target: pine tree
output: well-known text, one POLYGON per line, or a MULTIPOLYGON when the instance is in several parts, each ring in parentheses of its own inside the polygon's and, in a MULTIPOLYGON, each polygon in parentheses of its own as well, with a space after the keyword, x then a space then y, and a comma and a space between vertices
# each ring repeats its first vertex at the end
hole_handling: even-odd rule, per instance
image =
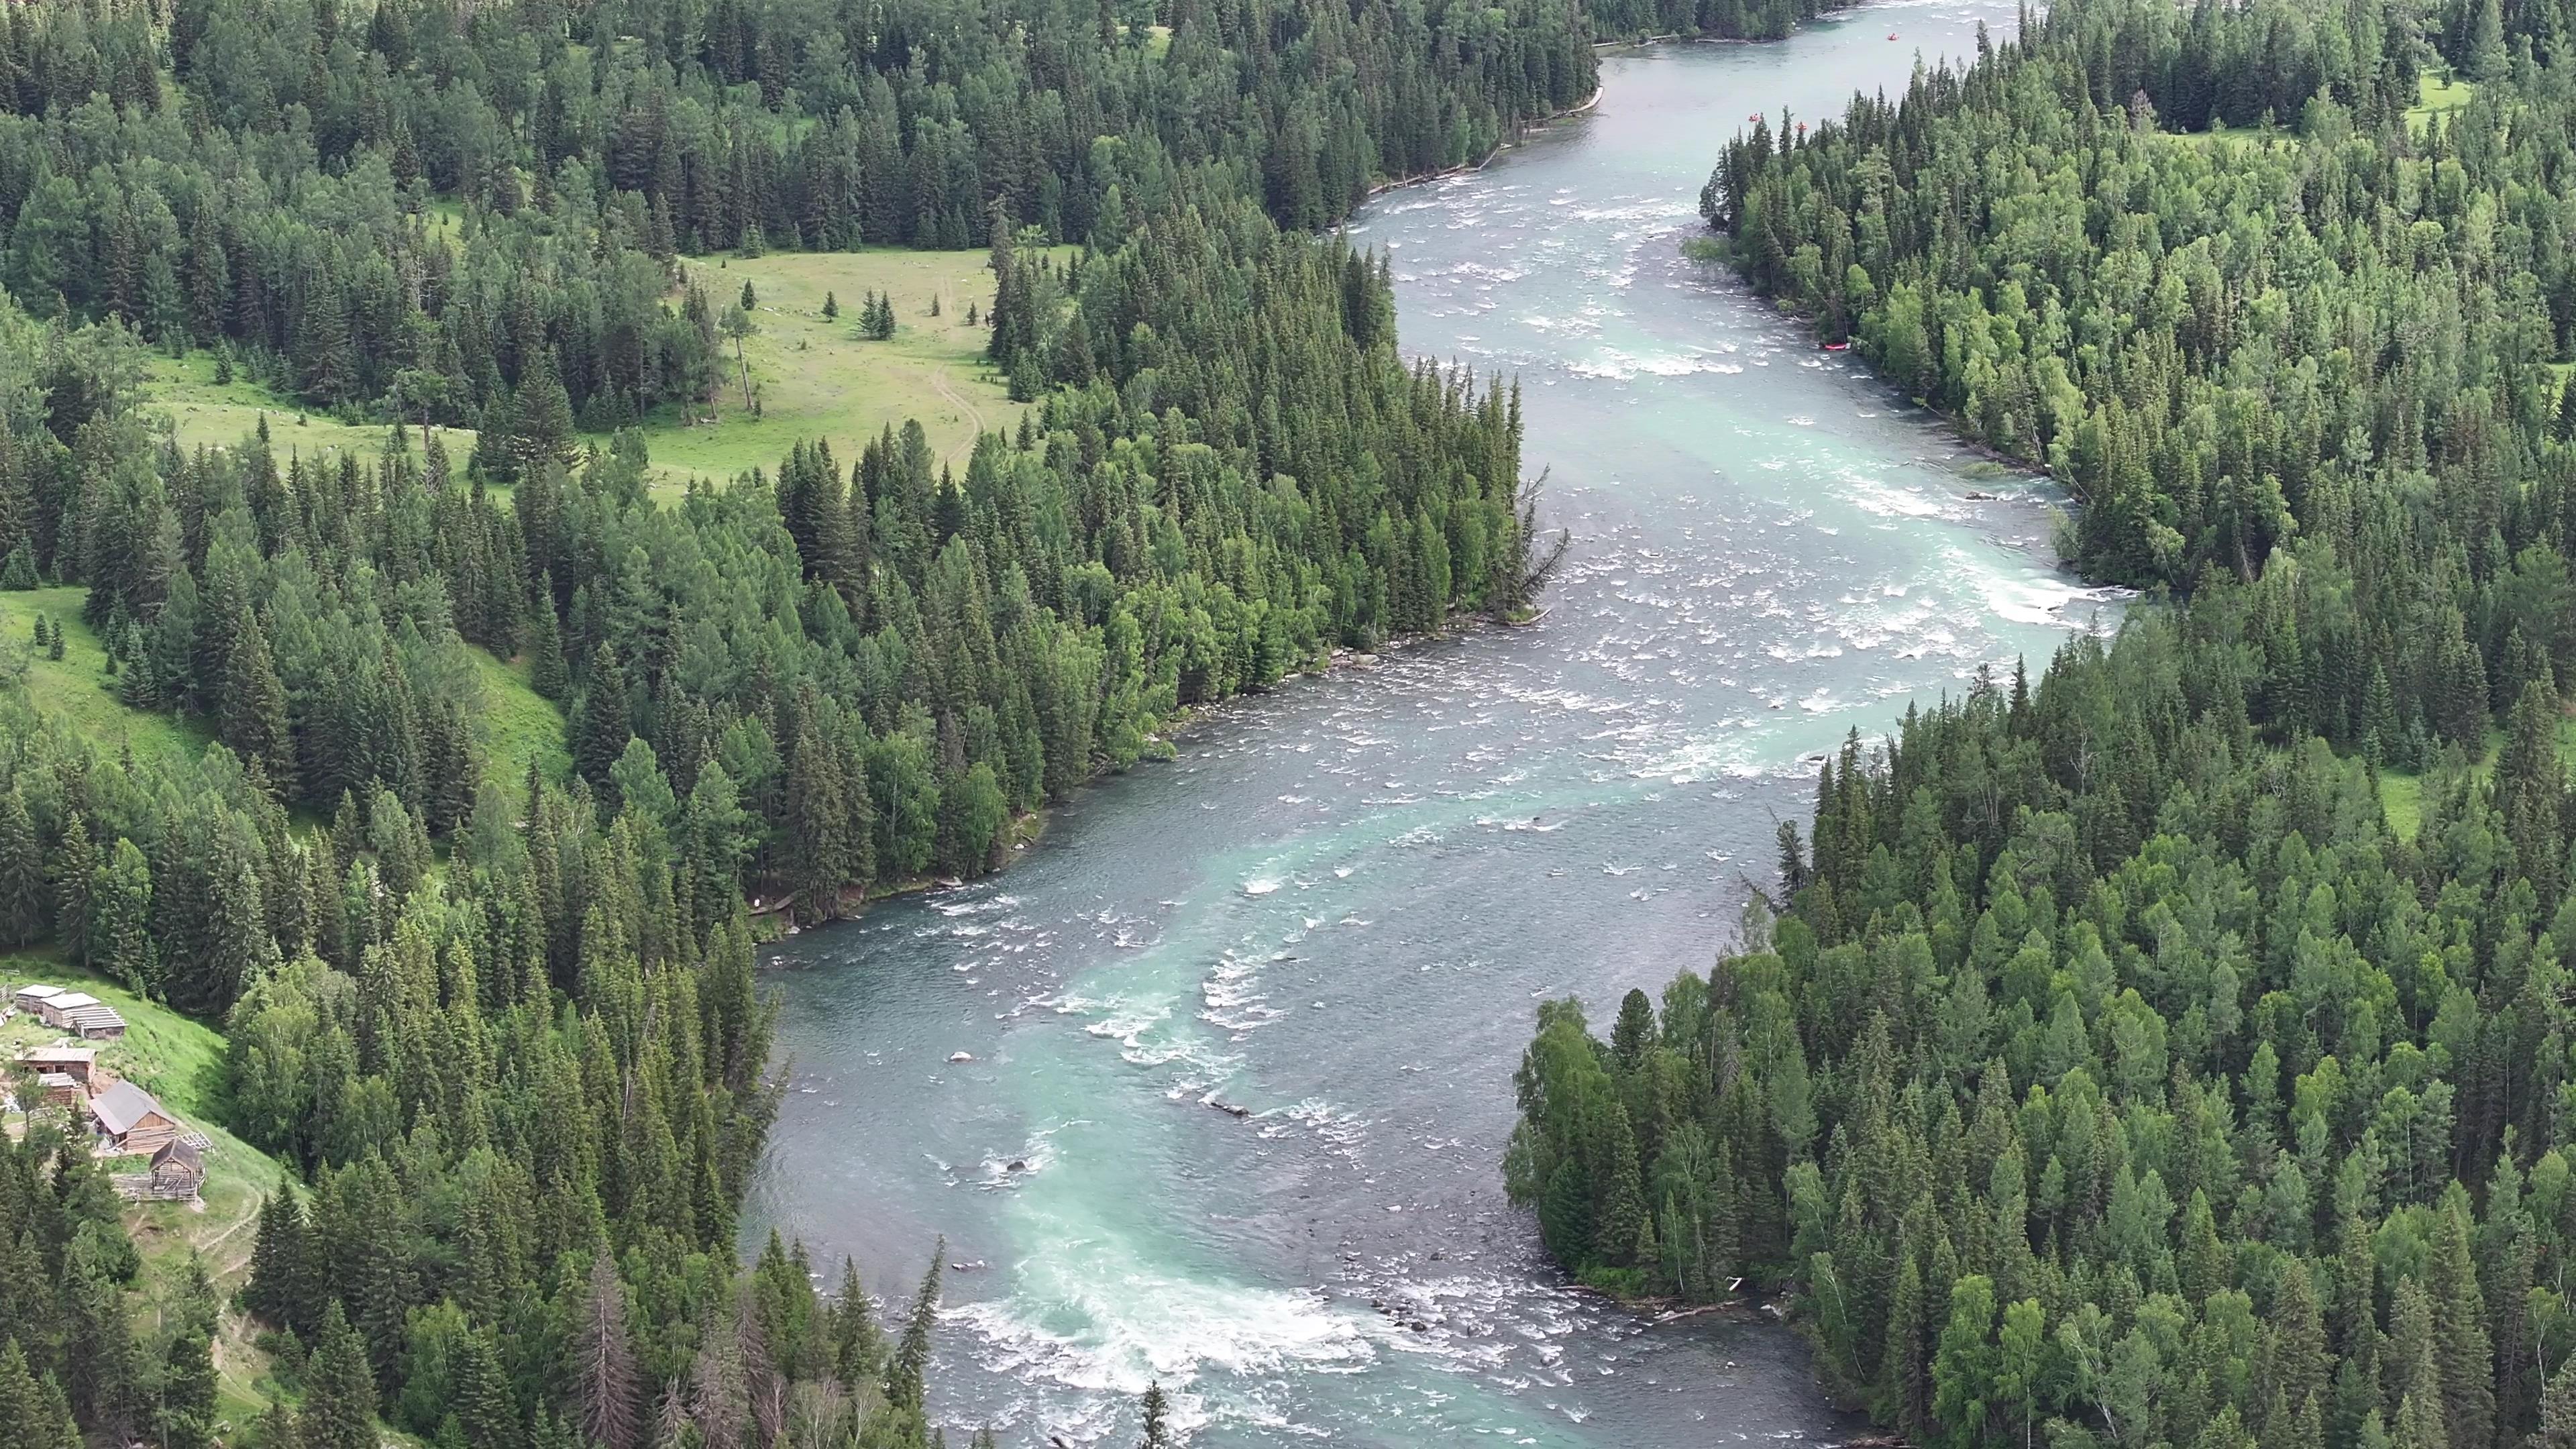
POLYGON ((636 1449, 639 1380, 627 1328, 624 1287, 609 1256, 604 1249, 594 1254, 589 1276, 572 1329, 571 1361, 576 1373, 572 1391, 583 1438, 600 1449, 636 1449))
POLYGON ((18 1339, 12 1336, 0 1343, 0 1443, 32 1449, 79 1449, 82 1438, 56 1388, 35 1376, 18 1339))
POLYGON ((51 926, 51 903, 46 897, 43 853, 26 806, 23 787, 13 782, 0 796, 0 946, 27 946, 42 938, 51 926))
POLYGON ((144 996, 158 996, 161 986, 156 945, 152 936, 153 878, 147 859, 130 838, 118 837, 107 862, 94 870, 89 900, 85 955, 88 965, 144 996))
POLYGON ((1139 1442, 1138 1449, 1171 1449, 1173 1442, 1166 1419, 1167 1409, 1166 1399, 1158 1380, 1150 1383, 1142 1399, 1141 1408, 1143 1438, 1139 1442))
POLYGON ((165 1348, 160 1399, 156 1414, 163 1449, 204 1449, 215 1442, 217 1384, 208 1326, 192 1321, 180 1327, 165 1348))
POLYGON ((828 321, 836 320, 839 314, 836 294, 827 290, 827 295, 820 314, 828 321))
POLYGON ((225 671, 217 696, 218 737, 246 761, 258 761, 272 781, 289 782, 295 778, 295 756, 288 718, 286 693, 275 668, 264 629, 247 607, 237 609, 233 621, 233 645, 226 653, 225 671))
POLYGON ((376 1390, 364 1340, 349 1323, 338 1297, 326 1302, 305 1377, 306 1391, 297 1426, 303 1449, 375 1449, 378 1441, 374 1425, 376 1390))
POLYGON ((915 1416, 921 1414, 926 1373, 929 1363, 941 1289, 941 1277, 945 1254, 944 1237, 935 1245, 933 1258, 914 1299, 905 1330, 889 1362, 885 1386, 886 1399, 901 1412, 915 1416))
POLYGON ((575 713, 571 741, 573 760, 577 773, 605 792, 611 785, 610 771, 632 735, 628 687, 614 648, 603 640, 595 650, 575 713))

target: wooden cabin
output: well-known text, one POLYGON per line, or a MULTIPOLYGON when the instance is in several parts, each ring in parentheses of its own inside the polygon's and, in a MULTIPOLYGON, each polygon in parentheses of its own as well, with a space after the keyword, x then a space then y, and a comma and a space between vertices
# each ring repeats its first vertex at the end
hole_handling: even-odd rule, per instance
POLYGON ((90 1107, 95 1128, 105 1150, 132 1153, 154 1152, 178 1138, 183 1127, 152 1095, 129 1082, 120 1081, 92 1099, 90 1107))
POLYGON ((198 1196, 206 1175, 201 1150, 185 1140, 173 1139, 156 1150, 151 1157, 151 1195, 158 1200, 191 1200, 198 1196))
POLYGON ((34 1013, 44 1022, 58 1029, 69 1030, 73 1014, 85 1009, 102 1005, 95 997, 83 992, 62 990, 54 992, 40 1000, 34 1007, 34 1013))
POLYGON ((34 1015, 41 1015, 41 1009, 45 1003, 62 992, 61 988, 40 984, 31 984, 20 988, 12 995, 11 1002, 15 1009, 34 1015))
POLYGON ((17 1060, 24 1067, 43 1077, 59 1075, 79 1085, 85 1092, 93 1077, 97 1052, 95 1048, 66 1046, 32 1048, 20 1053, 17 1060))

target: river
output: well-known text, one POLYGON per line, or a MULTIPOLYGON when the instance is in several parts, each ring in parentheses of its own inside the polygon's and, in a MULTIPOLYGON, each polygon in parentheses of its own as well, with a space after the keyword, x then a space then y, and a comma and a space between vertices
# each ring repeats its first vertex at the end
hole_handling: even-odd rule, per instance
POLYGON ((1407 350, 1520 376, 1530 468, 1552 468, 1548 509, 1577 539, 1541 624, 1422 644, 1216 710, 1182 735, 1176 760, 1105 781, 1055 812, 1043 842, 993 880, 891 904, 772 949, 790 1088, 744 1224, 750 1248, 773 1227, 805 1241, 833 1280, 846 1253, 898 1310, 943 1233, 951 1262, 931 1411, 954 1435, 990 1422, 1009 1444, 1132 1444, 1135 1393, 1161 1379, 1195 1444, 1662 1446, 1832 1434, 1850 1428, 1815 1391, 1799 1341, 1782 1329, 1701 1319, 1659 1325, 1565 1289, 1502 1194, 1497 1163, 1514 1114, 1511 1078, 1538 1000, 1578 993, 1604 1025, 1622 992, 1708 966, 1772 864, 1776 820, 1806 814, 1816 753, 2026 653, 2035 667, 2074 630, 2110 622, 2118 601, 2081 590, 2048 557, 2048 485, 1976 464, 1927 417, 1679 250, 1717 147, 1756 109, 1825 116, 1857 85, 1901 87, 1916 58, 1968 53, 1977 19, 2009 28, 2009 5, 1872 5, 1773 45, 1658 46, 1605 57, 1602 101, 1474 173, 1386 194, 1350 226, 1356 242, 1390 250, 1407 350))

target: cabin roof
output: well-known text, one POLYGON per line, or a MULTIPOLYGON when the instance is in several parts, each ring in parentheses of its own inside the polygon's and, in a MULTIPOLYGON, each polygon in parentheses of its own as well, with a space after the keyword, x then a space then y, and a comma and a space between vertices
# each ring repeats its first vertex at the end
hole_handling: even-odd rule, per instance
POLYGON ((20 999, 32 1001, 44 1001, 63 994, 63 989, 48 985, 33 984, 16 989, 15 996, 20 999))
POLYGON ((159 1115, 168 1121, 169 1115, 153 1096, 130 1082, 120 1081, 92 1101, 91 1110, 100 1127, 111 1135, 122 1135, 141 1123, 146 1116, 159 1115))
POLYGON ((66 1011, 101 1005, 98 999, 85 993, 67 991, 54 994, 47 1003, 54 1009, 66 1011))
POLYGON ((96 1048, 62 1045, 33 1048, 20 1053, 18 1060, 29 1065, 89 1064, 94 1062, 98 1053, 96 1048))

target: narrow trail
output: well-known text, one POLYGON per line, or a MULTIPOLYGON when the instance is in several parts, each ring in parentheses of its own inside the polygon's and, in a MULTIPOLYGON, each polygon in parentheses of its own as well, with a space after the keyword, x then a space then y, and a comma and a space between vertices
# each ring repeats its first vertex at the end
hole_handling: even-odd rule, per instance
POLYGON ((965 443, 951 449, 943 458, 943 462, 954 465, 960 454, 969 454, 986 429, 985 417, 974 404, 950 385, 947 369, 942 367, 931 372, 931 380, 936 391, 946 400, 963 410, 973 426, 973 432, 965 443))

